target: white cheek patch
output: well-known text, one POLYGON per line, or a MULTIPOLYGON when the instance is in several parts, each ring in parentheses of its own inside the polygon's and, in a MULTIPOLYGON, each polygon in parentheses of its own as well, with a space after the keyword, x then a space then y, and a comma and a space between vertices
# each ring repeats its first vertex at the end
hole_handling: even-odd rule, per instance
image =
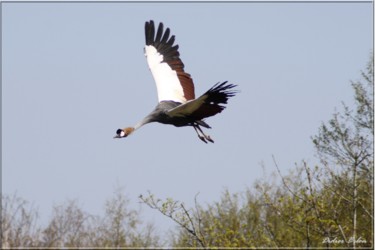
POLYGON ((125 132, 123 130, 120 132, 120 136, 123 137, 125 136, 125 132))

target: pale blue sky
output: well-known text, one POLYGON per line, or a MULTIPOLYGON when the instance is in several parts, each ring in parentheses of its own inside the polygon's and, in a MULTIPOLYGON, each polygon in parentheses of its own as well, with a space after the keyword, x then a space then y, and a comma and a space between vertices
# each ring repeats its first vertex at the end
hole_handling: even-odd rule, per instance
MULTIPOLYGON (((270 172, 274 170, 271 156, 275 155, 284 174, 303 158, 313 165, 316 161, 310 136, 316 134, 322 121, 327 121, 341 101, 351 104, 353 95, 349 80, 359 79, 361 70, 366 66, 373 44, 372 3, 107 3, 2 3, 2 191, 7 194, 15 193, 38 206, 43 221, 48 220, 53 205, 62 203, 67 199, 77 199, 85 210, 94 214, 101 214, 106 199, 112 195, 116 186, 123 186, 133 206, 137 208, 137 197, 150 191, 160 198, 171 197, 191 205, 199 191, 198 201, 203 205, 218 200, 225 186, 232 192, 242 191, 253 185, 254 180, 263 176, 262 161, 270 172), (163 22, 175 35, 186 70, 194 79, 197 97, 217 82, 226 80, 239 86, 241 93, 229 101, 228 108, 222 113, 205 121, 213 127, 205 131, 214 138, 215 144, 205 144, 200 141, 192 128, 180 128, 159 124, 147 124, 127 139, 117 140, 112 139, 117 128, 133 125, 150 112, 157 103, 156 89, 143 53, 144 39, 144 22, 151 19, 163 22)), ((142 215, 146 221, 154 221, 159 228, 169 225, 168 219, 143 206, 142 215)))

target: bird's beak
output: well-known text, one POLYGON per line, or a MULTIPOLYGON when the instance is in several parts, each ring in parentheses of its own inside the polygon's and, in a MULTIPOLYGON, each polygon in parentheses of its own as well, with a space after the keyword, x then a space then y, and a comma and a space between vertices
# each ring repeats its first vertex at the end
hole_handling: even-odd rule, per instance
POLYGON ((116 135, 112 138, 116 139, 114 138, 121 138, 121 136, 119 135, 116 135))

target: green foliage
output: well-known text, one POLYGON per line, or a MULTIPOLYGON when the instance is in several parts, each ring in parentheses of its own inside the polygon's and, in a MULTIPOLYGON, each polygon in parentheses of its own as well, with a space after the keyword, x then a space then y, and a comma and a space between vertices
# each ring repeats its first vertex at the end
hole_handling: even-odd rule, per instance
POLYGON ((349 239, 364 238, 366 242, 371 242, 372 238, 371 221, 373 221, 373 210, 372 206, 373 198, 373 135, 374 131, 373 122, 373 58, 371 58, 366 72, 362 72, 362 80, 352 83, 355 95, 355 107, 353 110, 343 104, 344 111, 335 113, 327 125, 322 124, 318 135, 313 138, 313 142, 324 167, 323 173, 329 177, 319 181, 323 186, 335 194, 332 200, 338 205, 333 210, 335 213, 335 221, 340 230, 342 238, 347 245, 354 248, 356 247, 356 242, 349 239))

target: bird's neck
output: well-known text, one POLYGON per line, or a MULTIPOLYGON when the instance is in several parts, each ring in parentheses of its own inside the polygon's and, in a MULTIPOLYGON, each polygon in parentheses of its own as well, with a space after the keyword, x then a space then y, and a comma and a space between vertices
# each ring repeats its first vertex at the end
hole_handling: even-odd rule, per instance
POLYGON ((148 123, 153 122, 154 122, 154 121, 150 115, 148 116, 147 116, 139 122, 134 126, 134 130, 135 130, 148 123))

